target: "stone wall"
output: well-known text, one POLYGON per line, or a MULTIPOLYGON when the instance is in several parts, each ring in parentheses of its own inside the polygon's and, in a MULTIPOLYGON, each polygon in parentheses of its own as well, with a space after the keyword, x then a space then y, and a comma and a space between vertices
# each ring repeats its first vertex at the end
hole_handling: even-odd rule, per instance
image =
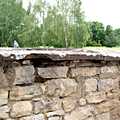
POLYGON ((9 60, 5 61, 2 59, 0 66, 0 120, 120 120, 120 65, 119 61, 87 60, 68 60, 52 61, 43 59, 17 60, 9 60))

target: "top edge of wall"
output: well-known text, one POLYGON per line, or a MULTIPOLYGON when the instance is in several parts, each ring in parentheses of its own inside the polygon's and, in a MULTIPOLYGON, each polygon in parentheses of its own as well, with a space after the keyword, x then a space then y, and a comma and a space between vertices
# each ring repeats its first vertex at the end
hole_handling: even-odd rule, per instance
POLYGON ((36 59, 41 59, 45 60, 45 59, 53 61, 60 61, 64 60, 62 61, 71 60, 98 60, 111 61, 111 60, 115 61, 119 61, 120 59, 120 51, 118 50, 115 51, 110 49, 92 49, 92 50, 88 48, 76 49, 56 48, 58 49, 50 48, 48 49, 44 48, 46 49, 29 48, 0 48, 0 58, 5 58, 9 60, 25 60, 23 59, 27 60, 36 59))

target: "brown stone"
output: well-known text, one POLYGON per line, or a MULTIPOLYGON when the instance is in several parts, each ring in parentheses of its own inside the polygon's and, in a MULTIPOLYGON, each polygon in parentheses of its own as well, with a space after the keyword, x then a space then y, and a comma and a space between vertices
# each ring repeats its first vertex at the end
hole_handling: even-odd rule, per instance
POLYGON ((65 67, 55 66, 57 67, 52 67, 42 68, 38 68, 38 73, 41 78, 53 78, 51 79, 58 78, 66 78, 67 77, 68 67, 63 66, 65 67))
POLYGON ((30 99, 36 96, 42 95, 42 90, 40 86, 40 84, 34 84, 34 85, 19 87, 21 86, 17 86, 13 87, 11 91, 10 92, 10 99, 13 100, 21 100, 30 99))
MULTIPOLYGON (((110 115, 110 113, 108 112, 106 113, 100 114, 96 116, 96 119, 99 120, 111 120, 110 115)), ((114 120, 116 119, 111 119, 114 120)))
POLYGON ((7 88, 9 85, 9 81, 7 80, 2 67, 0 67, 0 88, 7 88))
POLYGON ((86 105, 86 99, 82 98, 80 98, 79 102, 80 106, 82 106, 86 105))
POLYGON ((120 101, 116 99, 112 99, 114 100, 110 100, 99 104, 95 106, 96 108, 97 113, 103 113, 111 111, 113 109, 118 107, 119 105, 120 107, 120 101))
POLYGON ((62 102, 63 108, 65 112, 69 112, 73 110, 76 106, 77 100, 72 97, 68 97, 62 100, 64 101, 62 102))
POLYGON ((8 91, 3 89, 0 89, 0 106, 6 105, 8 101, 8 91))
POLYGON ((97 79, 93 78, 88 78, 90 79, 86 79, 85 82, 85 91, 88 92, 95 92, 97 89, 97 79))
POLYGON ((67 96, 71 94, 76 92, 77 90, 77 84, 75 80, 73 79, 54 79, 52 80, 47 82, 46 85, 46 92, 45 93, 50 96, 61 96, 62 97, 67 96))
POLYGON ((11 117, 15 118, 24 116, 29 115, 31 115, 32 111, 32 105, 30 101, 19 101, 21 102, 17 102, 12 105, 12 108, 10 113, 11 117))
POLYGON ((81 76, 94 76, 98 74, 99 74, 99 68, 95 67, 80 67, 78 68, 73 68, 71 69, 71 73, 72 77, 81 76))
POLYGON ((32 84, 34 80, 34 68, 31 64, 30 66, 21 66, 15 67, 16 75, 15 82, 14 83, 15 85, 28 84, 32 84))
POLYGON ((50 112, 58 110, 61 110, 62 109, 61 104, 61 100, 57 98, 50 98, 43 96, 38 99, 40 100, 34 100, 34 112, 35 114, 43 112, 50 112))
POLYGON ((118 106, 110 112, 110 115, 111 119, 109 120, 120 120, 120 106, 118 106))
POLYGON ((101 67, 101 73, 105 73, 103 74, 108 73, 109 74, 114 73, 118 73, 119 71, 118 66, 103 66, 105 67, 101 67))
POLYGON ((86 97, 88 103, 92 103, 97 104, 95 103, 100 103, 106 100, 106 96, 105 92, 91 92, 93 93, 89 93, 86 97))
POLYGON ((87 117, 92 117, 93 107, 91 106, 87 106, 83 107, 80 107, 76 109, 70 113, 65 115, 65 118, 63 119, 68 120, 83 120, 89 118, 87 117))

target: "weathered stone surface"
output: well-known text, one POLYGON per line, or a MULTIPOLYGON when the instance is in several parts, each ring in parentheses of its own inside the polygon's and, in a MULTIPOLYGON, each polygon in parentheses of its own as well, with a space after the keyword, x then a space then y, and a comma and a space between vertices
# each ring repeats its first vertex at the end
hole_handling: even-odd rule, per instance
POLYGON ((92 103, 97 104, 95 103, 100 103, 106 100, 106 96, 105 92, 91 92, 93 93, 89 93, 86 97, 88 103, 92 103))
POLYGON ((86 99, 82 98, 80 98, 79 102, 80 106, 82 106, 86 105, 86 99))
POLYGON ((9 118, 9 114, 10 108, 7 106, 4 106, 0 107, 0 119, 5 119, 9 118))
POLYGON ((9 81, 7 80, 2 67, 0 67, 0 88, 4 88, 9 86, 9 81))
POLYGON ((7 104, 8 100, 8 91, 3 89, 0 89, 0 106, 5 105, 7 104))
POLYGON ((57 116, 54 116, 56 117, 51 117, 47 119, 50 120, 63 120, 59 118, 61 117, 57 116))
POLYGON ((69 112, 73 110, 76 106, 77 102, 77 99, 75 99, 72 97, 68 97, 64 99, 63 100, 62 105, 65 112, 69 112))
POLYGON ((85 82, 85 91, 88 92, 95 92, 97 90, 97 86, 98 82, 97 84, 97 79, 93 78, 88 78, 90 79, 86 79, 85 82))
POLYGON ((78 68, 73 68, 71 69, 71 73, 72 77, 81 76, 94 76, 98 74, 99 74, 99 68, 95 67, 80 67, 78 68))
POLYGON ((40 86, 40 84, 35 84, 33 85, 20 87, 18 86, 13 87, 11 91, 10 92, 10 99, 13 100, 20 100, 29 99, 36 96, 42 95, 42 90, 40 86))
POLYGON ((119 84, 120 78, 118 77, 114 78, 116 79, 110 79, 112 78, 106 79, 100 79, 100 83, 98 84, 99 90, 103 91, 107 91, 115 89, 119 89, 119 84))
POLYGON ((58 98, 49 98, 44 96, 40 98, 38 99, 40 100, 34 100, 34 112, 35 114, 43 112, 50 112, 58 110, 61 110, 62 109, 61 104, 61 100, 58 98))
POLYGON ((38 114, 36 115, 29 116, 27 117, 23 117, 18 120, 45 120, 45 118, 43 114, 38 114))
MULTIPOLYGON (((95 118, 93 117, 89 117, 86 119, 83 120, 95 120, 95 118)), ((103 120, 104 120, 104 119, 103 118, 103 120)))
POLYGON ((49 117, 58 116, 64 116, 65 114, 64 110, 60 109, 62 110, 58 110, 51 112, 46 113, 46 115, 49 119, 49 117))
POLYGON ((16 75, 15 81, 14 83, 15 85, 18 84, 16 85, 23 84, 29 84, 33 83, 34 79, 34 68, 31 64, 30 66, 21 66, 15 67, 16 75))
POLYGON ((54 78, 52 79, 57 78, 66 78, 67 77, 68 67, 63 66, 65 67, 55 66, 57 67, 52 67, 42 68, 38 68, 38 73, 41 78, 54 78))
POLYGON ((118 73, 119 71, 118 66, 103 66, 105 67, 101 67, 101 73, 105 74, 106 73, 110 74, 113 73, 118 73))
POLYGON ((103 113, 111 111, 113 109, 118 108, 116 107, 120 106, 120 101, 116 99, 112 99, 114 100, 110 100, 106 102, 101 103, 95 106, 96 107, 96 111, 99 115, 99 113, 103 113))
POLYGON ((77 88, 77 84, 75 80, 73 79, 54 79, 52 80, 47 82, 46 85, 46 94, 50 96, 54 96, 52 95, 57 96, 61 96, 62 97, 67 96, 71 94, 76 92, 77 88))
POLYGON ((19 101, 21 102, 17 102, 13 104, 10 115, 11 115, 11 117, 15 118, 24 116, 29 115, 32 113, 32 105, 30 101, 19 101))
POLYGON ((117 107, 110 112, 110 115, 111 119, 109 120, 120 120, 120 106, 117 107))
POLYGON ((116 119, 111 119, 110 117, 110 113, 108 112, 106 113, 100 114, 96 116, 96 120, 114 120, 116 119))
POLYGON ((92 118, 92 115, 93 107, 89 106, 84 106, 86 107, 80 107, 76 109, 72 112, 70 114, 66 114, 64 119, 67 120, 83 120, 91 116, 92 118))

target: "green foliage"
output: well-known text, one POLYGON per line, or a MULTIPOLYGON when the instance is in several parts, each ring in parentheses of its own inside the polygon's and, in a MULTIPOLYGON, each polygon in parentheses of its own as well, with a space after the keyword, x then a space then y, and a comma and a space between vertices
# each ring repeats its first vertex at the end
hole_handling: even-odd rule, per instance
POLYGON ((32 9, 31 4, 29 4, 28 9, 25 11, 22 7, 22 1, 20 0, 0 0, 0 45, 1 47, 8 46, 12 46, 13 42, 13 40, 17 40, 17 41, 20 45, 20 47, 33 47, 46 46, 50 47, 50 46, 62 48, 63 47, 69 48, 67 47, 78 48, 88 46, 103 46, 112 47, 120 45, 120 29, 113 30, 111 26, 109 25, 105 28, 103 24, 99 22, 85 22, 84 17, 84 15, 81 9, 81 0, 55 0, 56 4, 52 5, 48 4, 45 0, 36 0, 36 2, 32 9))
POLYGON ((18 40, 17 35, 20 29, 21 29, 22 21, 23 20, 25 15, 25 11, 20 4, 19 4, 14 0, 0 0, 0 46, 11 46, 11 44, 14 39, 18 40))

